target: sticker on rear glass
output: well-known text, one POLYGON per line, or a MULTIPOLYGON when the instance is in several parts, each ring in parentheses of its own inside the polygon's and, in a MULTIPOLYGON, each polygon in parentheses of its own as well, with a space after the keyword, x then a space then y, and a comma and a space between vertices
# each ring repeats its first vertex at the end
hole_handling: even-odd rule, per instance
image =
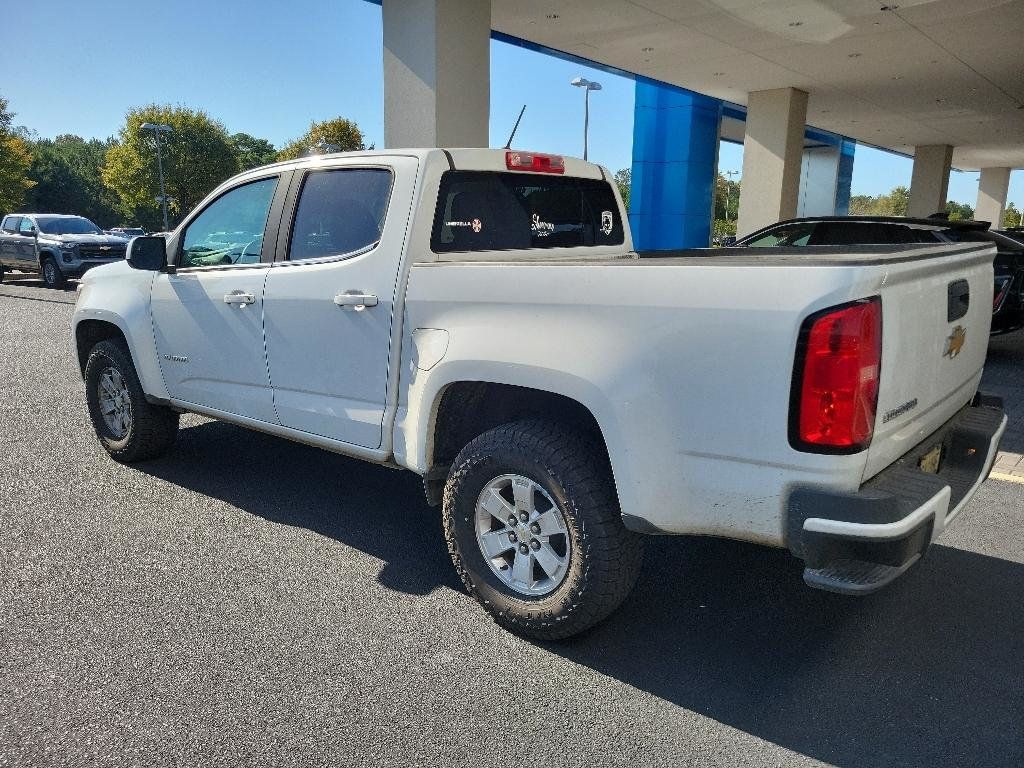
POLYGON ((531 231, 538 237, 545 237, 553 233, 555 228, 554 223, 541 221, 538 213, 533 213, 531 221, 531 231))
POLYGON ((474 233, 478 233, 482 231, 483 225, 480 219, 475 218, 470 221, 448 221, 444 222, 444 226, 451 228, 471 228, 474 233))
POLYGON ((606 236, 611 234, 614 225, 613 212, 605 210, 601 212, 601 232, 606 236))

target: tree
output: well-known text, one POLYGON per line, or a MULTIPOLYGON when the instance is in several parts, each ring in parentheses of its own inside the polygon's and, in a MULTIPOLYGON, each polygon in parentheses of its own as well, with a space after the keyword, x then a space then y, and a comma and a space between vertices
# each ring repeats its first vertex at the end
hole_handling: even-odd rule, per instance
POLYGON ((274 162, 277 156, 277 152, 273 144, 266 140, 254 137, 246 133, 237 133, 229 136, 237 162, 239 172, 254 168, 274 162))
POLYGON ((94 139, 87 141, 75 135, 63 135, 53 139, 38 139, 30 143, 32 162, 27 175, 35 183, 26 196, 26 206, 34 211, 53 213, 70 213, 84 216, 108 228, 120 223, 117 197, 103 184, 100 171, 112 142, 94 139))
POLYGON ((301 137, 286 144, 277 154, 277 160, 295 159, 310 154, 322 154, 327 152, 348 151, 357 151, 366 149, 363 135, 357 124, 341 117, 322 122, 311 121, 310 129, 301 137))
POLYGON ((904 186, 896 186, 888 194, 876 196, 856 195, 850 197, 849 215, 888 216, 906 216, 909 202, 909 189, 904 186))
POLYGON ((26 192, 34 185, 27 173, 32 161, 32 157, 27 143, 12 126, 14 114, 8 111, 8 101, 0 96, 0 214, 12 211, 22 206, 26 192))
POLYGON ((1007 206, 1004 212, 1003 220, 1002 224, 1003 228, 1024 226, 1024 220, 1022 220, 1022 214, 1011 201, 1007 206))
POLYGON ((158 201, 159 185, 157 154, 153 131, 140 128, 146 122, 170 125, 173 132, 160 134, 166 194, 172 199, 168 208, 175 219, 189 211, 216 186, 237 172, 238 162, 233 145, 223 125, 203 112, 181 107, 150 105, 129 112, 117 140, 107 152, 102 174, 104 184, 118 195, 121 212, 126 218, 149 228, 163 228, 158 201))
MULTIPOLYGON (((740 182, 729 179, 723 173, 717 173, 714 198, 714 219, 733 224, 731 232, 725 231, 717 234, 735 234, 735 224, 738 214, 738 208, 741 188, 740 182)), ((725 229, 729 229, 728 225, 722 224, 725 229)))
POLYGON ((630 208, 631 190, 631 169, 619 169, 614 175, 614 181, 617 186, 622 199, 625 210, 628 212, 630 208))
POLYGON ((959 220, 973 220, 975 213, 974 208, 969 205, 964 203, 959 203, 951 200, 946 203, 946 210, 949 214, 949 219, 954 221, 959 220))

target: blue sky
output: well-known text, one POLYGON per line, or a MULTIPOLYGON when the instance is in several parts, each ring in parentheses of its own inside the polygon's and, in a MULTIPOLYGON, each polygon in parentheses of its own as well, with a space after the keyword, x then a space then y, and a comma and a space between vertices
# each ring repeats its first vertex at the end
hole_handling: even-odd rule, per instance
MULTIPOLYGON (((270 0, 177 0, 173 3, 146 4, 124 0, 40 0, 13 5, 5 14, 5 28, 18 30, 0 45, 0 94, 9 100, 16 121, 47 137, 69 132, 89 138, 116 135, 127 109, 151 102, 181 104, 205 110, 233 132, 244 131, 279 144, 303 134, 311 120, 342 116, 357 121, 369 141, 383 147, 381 9, 365 0, 291 0, 286 6, 270 0)), ((590 158, 615 170, 630 166, 634 85, 630 80, 502 43, 492 42, 491 144, 502 146, 523 102, 528 106, 516 139, 517 146, 573 155, 582 154, 583 93, 568 84, 578 74, 602 82, 603 90, 591 95, 590 158)), ((858 146, 853 175, 853 194, 881 194, 898 184, 909 185, 912 160, 858 146)), ((951 173, 949 198, 975 205, 977 173, 951 173)), ((721 170, 742 169, 742 147, 723 143, 720 158, 721 170)), ((1013 172, 1009 199, 1024 206, 1024 171, 1013 172)))

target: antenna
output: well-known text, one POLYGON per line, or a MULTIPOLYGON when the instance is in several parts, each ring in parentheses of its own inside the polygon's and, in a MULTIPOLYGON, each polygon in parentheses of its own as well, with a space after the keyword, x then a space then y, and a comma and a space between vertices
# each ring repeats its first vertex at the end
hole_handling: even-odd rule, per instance
POLYGON ((506 144, 502 147, 506 150, 510 148, 512 142, 526 108, 526 104, 524 104, 521 110, 506 144))

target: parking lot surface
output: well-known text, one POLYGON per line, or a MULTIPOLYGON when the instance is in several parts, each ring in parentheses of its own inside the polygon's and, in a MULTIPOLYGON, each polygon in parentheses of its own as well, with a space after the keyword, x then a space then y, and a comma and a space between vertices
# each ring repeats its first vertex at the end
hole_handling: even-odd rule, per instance
MULTIPOLYGON (((528 643, 496 627, 460 588, 445 550, 437 511, 425 506, 418 478, 193 416, 184 417, 176 449, 162 460, 126 467, 109 460, 92 435, 68 331, 74 293, 47 291, 26 280, 0 289, 0 765, 607 765, 1011 766, 1024 762, 1024 484, 989 480, 946 536, 899 583, 859 600, 808 590, 802 583, 800 563, 784 552, 718 540, 650 538, 640 584, 619 612, 587 635, 561 644, 528 643)), ((1024 454, 1024 333, 993 342, 984 387, 1008 398, 1012 422, 1004 447, 1024 454)))

